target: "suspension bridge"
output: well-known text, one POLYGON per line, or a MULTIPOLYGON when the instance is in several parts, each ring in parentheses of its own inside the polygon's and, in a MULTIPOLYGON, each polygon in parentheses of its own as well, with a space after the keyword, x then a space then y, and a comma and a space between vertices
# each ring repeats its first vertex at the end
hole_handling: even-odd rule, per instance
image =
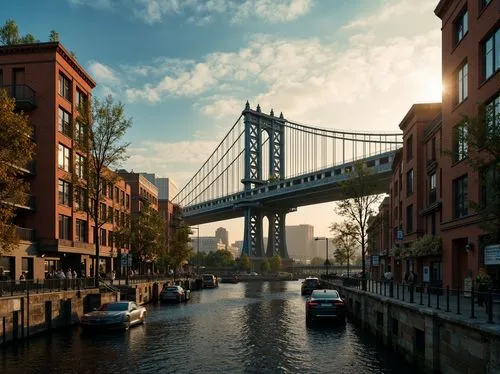
POLYGON ((276 254, 288 259, 285 236, 285 214, 296 211, 297 207, 339 200, 342 196, 340 190, 341 182, 347 179, 356 162, 361 162, 373 171, 371 176, 375 180, 373 193, 387 192, 395 153, 402 145, 402 133, 386 133, 341 131, 301 124, 285 119, 282 113, 276 117, 271 109, 270 115, 263 113, 259 105, 254 111, 247 102, 244 110, 231 128, 206 161, 174 198, 174 202, 182 207, 184 218, 188 224, 193 225, 244 217, 244 242, 242 252, 251 257, 271 257, 276 254), (266 216, 268 220, 268 245, 264 249, 263 220, 266 216))

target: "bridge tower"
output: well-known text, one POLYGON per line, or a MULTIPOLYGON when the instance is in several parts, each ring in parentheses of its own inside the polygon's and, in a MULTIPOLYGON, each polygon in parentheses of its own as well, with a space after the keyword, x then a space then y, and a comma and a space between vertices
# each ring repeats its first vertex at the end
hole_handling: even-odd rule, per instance
MULTIPOLYGON (((248 101, 243 112, 245 131, 244 177, 242 181, 246 194, 252 189, 285 178, 285 172, 285 122, 282 112, 279 117, 275 117, 272 109, 269 115, 262 113, 259 104, 255 110, 251 110, 248 101), (263 131, 267 132, 269 144, 269 175, 263 175, 263 131)), ((289 258, 286 246, 285 221, 287 210, 265 206, 261 204, 249 203, 244 205, 244 236, 243 253, 250 257, 271 257, 277 253, 283 258, 289 258), (269 223, 268 244, 264 254, 263 231, 263 216, 267 216, 269 223)))

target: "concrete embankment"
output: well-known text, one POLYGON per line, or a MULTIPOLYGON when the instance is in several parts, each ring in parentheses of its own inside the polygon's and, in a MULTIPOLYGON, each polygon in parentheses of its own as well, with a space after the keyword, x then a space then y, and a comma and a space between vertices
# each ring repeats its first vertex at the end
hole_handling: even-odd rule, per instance
POLYGON ((101 292, 97 289, 73 290, 19 295, 0 298, 0 345, 26 338, 36 334, 67 326, 78 324, 82 315, 98 307, 103 303, 120 300, 120 294, 115 292, 101 292))
POLYGON ((409 304, 402 301, 353 288, 341 286, 337 284, 328 284, 332 288, 338 289, 343 294, 348 307, 350 317, 361 324, 364 328, 377 336, 388 346, 403 356, 424 372, 459 374, 460 373, 500 373, 500 328, 498 323, 492 324, 469 319, 467 315, 456 315, 414 304, 409 304))

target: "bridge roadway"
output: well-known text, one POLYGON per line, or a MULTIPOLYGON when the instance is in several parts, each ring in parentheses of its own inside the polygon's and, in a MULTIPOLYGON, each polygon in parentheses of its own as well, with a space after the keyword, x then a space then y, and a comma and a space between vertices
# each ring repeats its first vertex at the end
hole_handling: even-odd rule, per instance
MULTIPOLYGON (((184 218, 189 225, 195 225, 236 218, 243 217, 245 206, 252 205, 260 208, 263 213, 267 209, 272 213, 283 211, 293 211, 298 207, 334 201, 341 199, 340 183, 348 178, 348 174, 355 162, 350 162, 310 173, 289 178, 281 181, 266 183, 249 191, 245 191, 211 200, 202 203, 190 205, 183 207, 184 218)), ((392 163, 396 151, 391 151, 360 160, 373 171, 374 185, 373 194, 387 192, 392 172, 392 163)))
POLYGON ((26 342, 4 347, 0 361, 0 372, 4 374, 35 373, 216 373, 272 373, 353 373, 357 374, 380 373, 409 373, 414 371, 395 354, 385 349, 371 336, 349 322, 345 326, 325 323, 305 326, 305 298, 300 295, 300 281, 284 282, 257 282, 233 284, 221 284, 218 288, 192 293, 192 300, 182 305, 147 305, 148 316, 145 325, 133 327, 128 331, 119 331, 97 334, 82 334, 78 328, 70 328, 56 331, 52 334, 36 337, 26 342))

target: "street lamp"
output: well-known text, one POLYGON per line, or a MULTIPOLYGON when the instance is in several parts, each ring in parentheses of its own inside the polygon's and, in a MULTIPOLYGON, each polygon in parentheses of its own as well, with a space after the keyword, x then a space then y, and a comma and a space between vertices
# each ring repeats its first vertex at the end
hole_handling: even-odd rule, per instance
POLYGON ((191 229, 193 229, 197 230, 197 248, 196 265, 196 272, 198 276, 199 270, 199 260, 200 262, 199 253, 199 247, 200 243, 199 230, 199 226, 195 226, 197 227, 191 227, 191 229))
POLYGON ((328 269, 330 264, 328 254, 328 238, 326 237, 315 237, 314 240, 316 241, 321 240, 325 240, 326 242, 326 259, 324 263, 326 270, 326 274, 328 277, 328 269))

